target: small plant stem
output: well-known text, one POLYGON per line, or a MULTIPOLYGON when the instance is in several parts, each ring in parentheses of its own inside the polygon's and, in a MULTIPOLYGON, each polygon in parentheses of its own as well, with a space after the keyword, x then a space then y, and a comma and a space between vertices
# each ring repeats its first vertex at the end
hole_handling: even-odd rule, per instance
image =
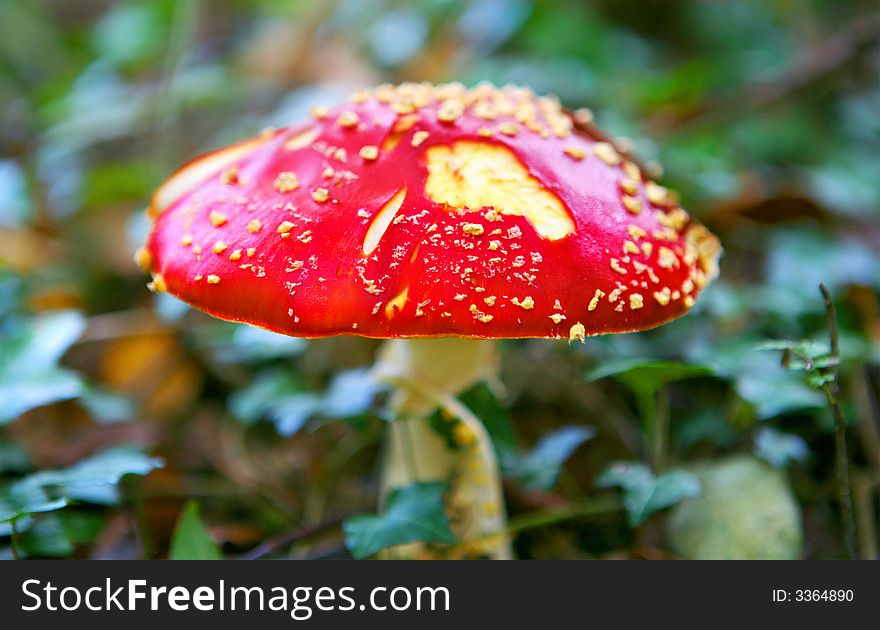
POLYGON ((657 431, 657 413, 656 400, 652 392, 636 392, 636 403, 642 430, 643 451, 645 458, 654 463, 655 443, 655 438, 657 431))
MULTIPOLYGON (((823 386, 823 390, 834 417, 835 423, 836 469, 838 499, 844 528, 844 544, 846 552, 850 558, 855 558, 855 523, 850 486, 848 454, 846 435, 846 420, 841 407, 839 397, 839 374, 837 366, 832 366, 833 380, 823 386)), ((823 283, 818 286, 823 296, 825 306, 830 339, 831 353, 832 358, 839 359, 839 336, 837 323, 836 310, 829 291, 823 283)))
POLYGON ((831 353, 834 358, 839 358, 839 335, 837 322, 836 309, 832 300, 829 290, 824 284, 820 283, 819 287, 823 297, 826 310, 827 323, 829 331, 831 349, 831 353))
POLYGON ((655 429, 654 441, 653 445, 654 449, 654 458, 655 472, 660 473, 666 468, 668 456, 669 418, 669 396, 667 388, 663 388, 656 394, 655 429))
POLYGON ((154 553, 154 542, 146 519, 144 499, 142 489, 142 484, 133 476, 129 476, 121 481, 120 487, 123 491, 134 519, 134 535, 141 547, 141 559, 150 559, 154 553))
POLYGON ((277 549, 283 547, 324 534, 337 531, 342 524, 343 518, 336 518, 327 521, 297 528, 266 540, 256 547, 237 558, 244 560, 255 560, 267 556, 277 549))
POLYGON ((11 533, 11 551, 13 559, 17 560, 20 559, 19 546, 19 535, 17 527, 17 519, 13 519, 10 521, 11 533))
POLYGON ((512 536, 523 531, 552 525, 574 519, 618 512, 624 508, 618 497, 601 497, 600 498, 588 499, 574 502, 562 509, 549 511, 541 511, 523 514, 511 519, 507 530, 512 536))
POLYGON ((647 456, 656 472, 660 472, 665 468, 666 460, 668 425, 668 398, 663 390, 659 392, 651 391, 637 392, 636 400, 643 427, 644 447, 647 456))
POLYGON ((853 477, 854 513, 856 521, 856 532, 858 552, 861 559, 870 560, 880 559, 878 555, 878 539, 876 535, 875 518, 873 503, 873 495, 879 481, 872 472, 857 472, 853 477))

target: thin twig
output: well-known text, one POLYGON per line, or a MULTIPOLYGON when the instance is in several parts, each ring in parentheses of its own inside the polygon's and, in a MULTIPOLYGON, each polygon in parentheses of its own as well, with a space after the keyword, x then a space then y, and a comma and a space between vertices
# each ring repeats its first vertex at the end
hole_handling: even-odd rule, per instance
MULTIPOLYGON (((623 509, 622 503, 615 497, 608 496, 587 499, 567 504, 563 507, 549 511, 544 510, 526 513, 512 518, 503 533, 512 539, 524 531, 550 526, 571 520, 615 513, 623 509)), ((468 555, 469 549, 461 545, 456 545, 447 551, 446 558, 455 557, 456 551, 464 551, 464 557, 468 555)), ((499 535, 497 532, 483 535, 468 542, 469 545, 495 538, 499 535)))
POLYGON ((872 369, 868 366, 862 366, 858 374, 851 379, 849 395, 856 401, 854 408, 857 414, 853 426, 856 432, 856 436, 871 468, 880 481, 880 417, 878 405, 880 401, 876 400, 871 390, 871 375, 872 369))
POLYGON ((828 324, 831 348, 831 354, 834 359, 839 359, 840 354, 839 349, 839 335, 837 322, 836 309, 831 298, 828 288, 821 282, 819 287, 823 297, 826 310, 827 324, 828 324))
MULTIPOLYGON (((839 397, 839 372, 837 366, 833 365, 829 368, 832 372, 833 379, 822 388, 833 414, 835 422, 836 470, 838 497, 844 529, 844 545, 849 558, 855 558, 855 523, 850 486, 848 452, 846 438, 846 420, 841 407, 839 397)), ((829 291, 825 285, 820 283, 819 287, 823 296, 829 332, 832 358, 839 361, 839 335, 837 323, 836 310, 829 291)))
POLYGON ((312 525, 300 527, 290 531, 268 539, 253 549, 239 556, 238 559, 243 560, 256 560, 268 555, 278 548, 290 545, 301 540, 329 531, 339 528, 343 520, 341 517, 335 519, 312 525))
POLYGON ((556 510, 533 512, 524 514, 511 518, 507 531, 512 536, 524 531, 552 525, 569 520, 618 512, 624 508, 618 497, 599 497, 571 503, 564 508, 556 510))
POLYGON ((860 558, 868 560, 879 559, 878 552, 878 540, 876 534, 873 499, 878 482, 877 478, 872 472, 856 471, 852 478, 854 511, 856 523, 857 546, 860 558))
POLYGON ((655 447, 656 469, 658 473, 663 471, 667 466, 669 460, 670 438, 670 395, 667 387, 662 387, 657 394, 657 434, 655 447))

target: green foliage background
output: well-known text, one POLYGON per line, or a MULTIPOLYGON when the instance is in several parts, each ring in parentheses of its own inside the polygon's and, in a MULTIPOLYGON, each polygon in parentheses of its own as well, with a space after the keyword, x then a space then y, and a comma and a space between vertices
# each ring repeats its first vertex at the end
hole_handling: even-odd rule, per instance
POLYGON ((0 4, 0 555, 7 557, 363 557, 392 542, 426 539, 448 543, 450 532, 435 503, 442 489, 413 487, 388 509, 404 527, 362 513, 374 512, 384 393, 365 376, 377 342, 351 337, 306 342, 213 320, 164 296, 151 295, 130 257, 148 227, 142 211, 152 189, 178 165, 200 151, 304 117, 312 104, 332 102, 367 84, 408 80, 520 83, 558 94, 566 106, 593 108, 599 127, 629 139, 643 160, 664 167, 663 182, 680 192, 685 207, 720 236, 726 249, 721 276, 687 317, 649 333, 590 339, 583 347, 536 339, 503 343, 503 397, 479 387, 463 398, 490 428, 502 463, 516 551, 521 558, 877 557, 880 453, 878 418, 878 288, 880 136, 878 5, 873 0, 663 1, 476 0, 188 1, 6 0, 0 4), (821 389, 837 369, 847 426, 854 537, 849 545, 835 475, 834 422, 821 389), (839 310, 840 361, 830 359, 820 281, 828 286, 839 310))

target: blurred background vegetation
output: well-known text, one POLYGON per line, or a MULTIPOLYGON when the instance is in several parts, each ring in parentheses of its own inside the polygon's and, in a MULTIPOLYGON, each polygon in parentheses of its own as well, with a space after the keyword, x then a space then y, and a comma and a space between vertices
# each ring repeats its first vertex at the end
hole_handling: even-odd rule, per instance
POLYGON ((876 0, 654 1, 419 0, 105 2, 96 0, 4 0, 0 5, 0 556, 103 558, 223 557, 349 557, 340 523, 354 513, 375 511, 384 394, 365 376, 378 342, 350 337, 305 342, 214 320, 167 297, 150 293, 130 257, 148 229, 143 209, 151 192, 177 165, 203 150, 304 118, 310 105, 333 102, 366 85, 407 80, 519 83, 557 94, 568 107, 592 107, 600 127, 627 139, 681 196, 685 207, 720 236, 726 250, 721 276, 687 317, 652 332, 590 339, 584 346, 541 340, 504 342, 502 395, 480 386, 463 398, 488 424, 501 457, 516 552, 520 558, 876 557, 878 552, 878 340, 880 117, 878 7, 876 0), (838 403, 847 425, 848 494, 841 490, 831 399, 838 403), (839 353, 832 348, 819 282, 826 284, 837 307, 839 353))

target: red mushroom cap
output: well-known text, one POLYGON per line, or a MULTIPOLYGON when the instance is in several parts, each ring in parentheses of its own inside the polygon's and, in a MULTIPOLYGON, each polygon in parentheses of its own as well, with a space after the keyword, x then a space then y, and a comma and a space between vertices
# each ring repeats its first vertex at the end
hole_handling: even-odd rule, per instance
POLYGON ((219 318, 248 323, 285 334, 306 337, 352 334, 374 337, 571 337, 652 328, 686 313, 702 289, 718 272, 719 240, 686 213, 666 189, 646 179, 638 166, 560 107, 553 97, 536 97, 529 89, 482 84, 470 89, 456 83, 387 85, 357 94, 336 109, 315 108, 311 123, 277 130, 203 155, 180 168, 156 193, 149 204, 154 226, 138 261, 154 275, 153 289, 167 292, 219 318))

